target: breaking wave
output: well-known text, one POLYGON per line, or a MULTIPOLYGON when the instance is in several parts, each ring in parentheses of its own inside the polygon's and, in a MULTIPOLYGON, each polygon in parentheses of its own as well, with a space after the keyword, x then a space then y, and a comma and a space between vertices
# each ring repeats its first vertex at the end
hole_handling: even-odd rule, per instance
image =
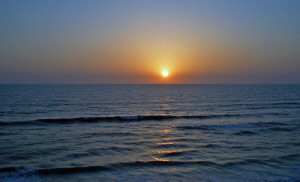
POLYGON ((67 118, 63 118, 43 119, 39 119, 31 121, 6 122, 0 122, 0 126, 11 125, 23 125, 42 124, 64 124, 80 122, 90 123, 97 122, 110 122, 114 121, 118 122, 133 121, 148 121, 152 120, 157 121, 171 120, 178 119, 205 119, 216 118, 237 117, 241 116, 243 115, 235 114, 221 114, 219 115, 184 115, 179 116, 173 115, 151 115, 139 116, 141 115, 135 116, 122 116, 100 117, 89 117, 67 118))
POLYGON ((0 122, 0 126, 19 125, 33 125, 54 124, 65 124, 82 122, 83 123, 107 122, 127 122, 134 121, 132 122, 141 121, 163 121, 167 120, 184 119, 205 119, 226 118, 246 117, 253 116, 259 116, 267 114, 268 115, 277 114, 275 113, 258 113, 254 114, 222 114, 200 115, 148 115, 126 116, 118 116, 96 117, 88 117, 66 118, 57 118, 39 119, 28 121, 10 121, 8 122, 4 121, 0 122))

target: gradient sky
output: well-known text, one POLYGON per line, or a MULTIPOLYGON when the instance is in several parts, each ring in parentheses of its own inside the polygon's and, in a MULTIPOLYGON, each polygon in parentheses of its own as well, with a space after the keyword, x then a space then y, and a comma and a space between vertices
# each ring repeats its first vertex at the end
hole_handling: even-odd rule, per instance
POLYGON ((0 83, 300 83, 300 0, 202 0, 108 0, 104 1, 48 0, 0 0, 0 83), (169 78, 162 78, 160 73, 164 70, 169 70, 169 78))

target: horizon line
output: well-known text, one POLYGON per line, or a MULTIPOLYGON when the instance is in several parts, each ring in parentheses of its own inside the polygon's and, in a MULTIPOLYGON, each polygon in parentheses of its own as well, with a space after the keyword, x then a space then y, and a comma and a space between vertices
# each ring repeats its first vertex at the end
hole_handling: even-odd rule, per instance
POLYGON ((0 85, 300 85, 300 83, 0 83, 0 85))

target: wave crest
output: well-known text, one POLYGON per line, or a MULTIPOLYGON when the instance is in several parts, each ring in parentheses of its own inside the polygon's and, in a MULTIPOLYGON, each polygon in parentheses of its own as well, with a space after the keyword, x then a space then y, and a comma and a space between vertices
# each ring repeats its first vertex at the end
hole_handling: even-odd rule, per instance
POLYGON ((214 118, 233 117, 237 117, 241 115, 229 114, 222 114, 218 115, 183 115, 179 116, 173 115, 147 115, 141 116, 143 115, 131 116, 119 116, 97 117, 89 117, 67 118, 59 118, 39 119, 31 121, 8 122, 0 122, 0 126, 15 125, 23 125, 42 124, 64 124, 80 122, 90 123, 97 122, 109 122, 116 121, 114 122, 137 121, 151 121, 149 120, 158 121, 170 120, 179 119, 207 119, 214 118))

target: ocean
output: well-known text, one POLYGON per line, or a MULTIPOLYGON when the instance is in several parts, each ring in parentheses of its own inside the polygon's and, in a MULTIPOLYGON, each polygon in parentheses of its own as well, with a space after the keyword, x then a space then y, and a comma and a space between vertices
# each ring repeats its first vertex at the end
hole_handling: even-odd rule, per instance
POLYGON ((0 85, 0 181, 300 181, 300 85, 0 85))

